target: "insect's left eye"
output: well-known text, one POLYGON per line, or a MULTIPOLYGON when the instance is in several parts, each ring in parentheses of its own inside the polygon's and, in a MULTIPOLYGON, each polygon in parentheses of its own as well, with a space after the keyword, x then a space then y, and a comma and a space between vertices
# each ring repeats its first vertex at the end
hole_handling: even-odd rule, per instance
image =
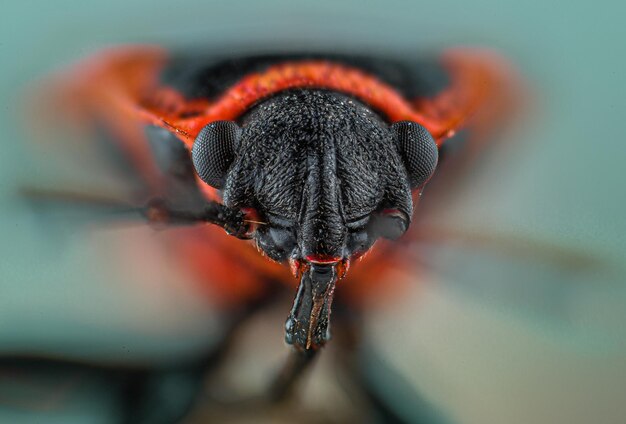
POLYGON ((423 186, 430 178, 434 172, 438 161, 438 148, 431 134, 421 125, 417 123, 409 121, 401 121, 392 125, 391 128, 395 135, 397 144, 402 156, 407 172, 411 188, 414 189, 423 186))

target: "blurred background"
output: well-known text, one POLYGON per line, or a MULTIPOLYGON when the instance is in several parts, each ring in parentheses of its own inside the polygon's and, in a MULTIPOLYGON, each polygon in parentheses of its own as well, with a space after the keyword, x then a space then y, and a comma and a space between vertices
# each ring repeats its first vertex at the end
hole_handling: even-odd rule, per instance
MULTIPOLYGON (((15 188, 26 183, 48 185, 72 183, 78 174, 115 188, 121 183, 97 171, 97 162, 50 159, 44 147, 34 148, 20 110, 25 93, 35 80, 103 47, 124 43, 154 43, 166 46, 224 50, 232 46, 296 46, 414 55, 461 44, 496 48, 515 65, 536 97, 527 123, 483 160, 451 207, 435 223, 471 234, 492 234, 575 251, 594 260, 594 267, 557 264, 540 254, 516 255, 498 248, 437 244, 415 252, 431 265, 403 301, 375 309, 365 319, 366 349, 360 354, 368 380, 406 422, 495 423, 623 423, 626 412, 626 294, 624 260, 626 253, 624 117, 626 106, 623 6, 617 2, 474 1, 402 2, 323 1, 305 2, 270 0, 259 2, 60 1, 4 2, 0 19, 0 127, 2 131, 0 162, 0 356, 52 357, 82 363, 171 365, 193 359, 211 347, 223 332, 224 318, 169 259, 148 228, 94 227, 67 212, 57 220, 43 217, 14 198, 15 188), (139 249, 142 255, 120 259, 113 254, 123 246, 139 249)), ((69 378, 61 366, 57 374, 23 376, 23 371, 0 373, 0 423, 117 423, 116 401, 106 378, 95 372, 92 377, 69 378)), ((281 343, 285 307, 255 325, 268 327, 277 350, 267 356, 280 359, 288 350, 281 343)), ((263 380, 263 365, 252 365, 250 378, 263 380)), ((166 381, 174 399, 179 391, 174 378, 166 381)))

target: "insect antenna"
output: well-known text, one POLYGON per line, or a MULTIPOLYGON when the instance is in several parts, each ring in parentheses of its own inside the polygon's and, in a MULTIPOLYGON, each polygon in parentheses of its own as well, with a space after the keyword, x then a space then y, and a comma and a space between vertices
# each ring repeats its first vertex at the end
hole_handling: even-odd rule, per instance
MULTIPOLYGON (((134 219, 142 219, 157 228, 163 228, 176 225, 192 225, 198 223, 209 223, 220 226, 229 234, 239 238, 249 238, 250 226, 254 221, 246 222, 244 213, 238 210, 231 209, 218 202, 206 201, 202 208, 191 210, 178 209, 165 199, 159 198, 152 199, 143 206, 136 206, 129 201, 105 194, 92 194, 104 192, 100 190, 78 191, 58 190, 46 188, 28 187, 20 187, 16 193, 20 197, 46 206, 77 207, 85 207, 89 210, 104 214, 109 214, 117 216, 124 215, 134 219)), ((258 224, 266 225, 268 223, 260 222, 258 224)))

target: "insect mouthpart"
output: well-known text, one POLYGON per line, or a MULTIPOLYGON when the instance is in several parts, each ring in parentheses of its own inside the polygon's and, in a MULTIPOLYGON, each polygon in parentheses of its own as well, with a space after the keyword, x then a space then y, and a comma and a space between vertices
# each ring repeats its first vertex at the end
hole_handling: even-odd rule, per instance
POLYGON ((343 261, 321 263, 317 262, 308 262, 300 267, 301 271, 300 282, 293 306, 285 325, 286 334, 285 339, 287 343, 293 345, 300 350, 314 350, 324 345, 330 338, 330 319, 331 307, 336 283, 340 276, 343 261))

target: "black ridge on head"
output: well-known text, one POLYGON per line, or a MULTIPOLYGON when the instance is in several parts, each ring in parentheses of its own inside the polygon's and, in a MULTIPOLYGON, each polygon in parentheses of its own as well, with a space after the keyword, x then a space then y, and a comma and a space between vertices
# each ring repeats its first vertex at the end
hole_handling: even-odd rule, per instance
POLYGON ((229 121, 216 121, 205 126, 198 135, 194 143, 192 150, 192 158, 193 164, 200 178, 206 183, 215 188, 222 188, 229 168, 234 158, 241 132, 241 130, 235 122, 229 121))
POLYGON ((438 161, 438 148, 431 134, 421 125, 417 123, 409 121, 402 121, 393 124, 392 129, 394 132, 406 167, 410 182, 411 188, 418 188, 428 181, 434 172, 438 161))

